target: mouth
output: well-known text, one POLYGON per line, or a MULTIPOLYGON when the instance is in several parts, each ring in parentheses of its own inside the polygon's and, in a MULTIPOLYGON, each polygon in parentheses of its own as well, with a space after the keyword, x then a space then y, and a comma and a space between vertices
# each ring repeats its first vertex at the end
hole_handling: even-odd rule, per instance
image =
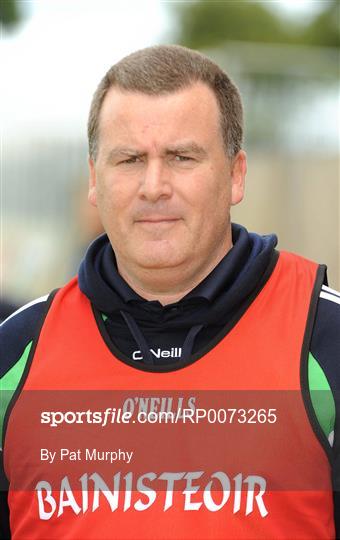
POLYGON ((154 217, 150 218, 140 219, 135 222, 139 229, 151 234, 158 233, 162 231, 166 232, 172 230, 180 220, 180 218, 167 218, 154 217))
POLYGON ((169 223, 173 223, 180 220, 180 218, 164 217, 148 217, 136 220, 136 223, 147 224, 152 224, 169 223))
POLYGON ((137 223, 172 223, 179 220, 178 218, 174 219, 170 219, 170 218, 168 219, 152 219, 138 220, 137 223))

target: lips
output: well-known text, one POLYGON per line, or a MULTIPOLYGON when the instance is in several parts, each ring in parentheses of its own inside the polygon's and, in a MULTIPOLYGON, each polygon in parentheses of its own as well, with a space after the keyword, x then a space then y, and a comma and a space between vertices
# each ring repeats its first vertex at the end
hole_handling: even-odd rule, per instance
POLYGON ((137 220, 135 221, 142 223, 152 223, 171 222, 177 221, 181 218, 162 216, 154 216, 150 217, 140 218, 137 220))
POLYGON ((177 217, 176 219, 154 219, 138 220, 138 222, 145 223, 154 223, 171 222, 178 221, 177 217))
POLYGON ((148 217, 143 219, 139 219, 134 223, 138 228, 152 234, 156 231, 168 231, 173 229, 180 220, 180 218, 164 217, 158 217, 151 216, 153 217, 148 217))

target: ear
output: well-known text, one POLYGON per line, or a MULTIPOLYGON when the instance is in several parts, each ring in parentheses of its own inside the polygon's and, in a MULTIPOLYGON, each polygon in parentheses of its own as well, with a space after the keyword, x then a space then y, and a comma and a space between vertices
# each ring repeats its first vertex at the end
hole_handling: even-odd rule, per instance
POLYGON ((95 162, 89 157, 88 161, 89 167, 89 185, 88 196, 88 200, 90 204, 96 207, 97 205, 96 181, 96 179, 95 162))
POLYGON ((241 149, 237 154, 233 160, 232 164, 231 175, 231 181, 232 185, 231 187, 232 191, 231 196, 231 204, 235 205, 242 201, 244 196, 245 184, 245 180, 247 169, 247 164, 246 153, 241 149))

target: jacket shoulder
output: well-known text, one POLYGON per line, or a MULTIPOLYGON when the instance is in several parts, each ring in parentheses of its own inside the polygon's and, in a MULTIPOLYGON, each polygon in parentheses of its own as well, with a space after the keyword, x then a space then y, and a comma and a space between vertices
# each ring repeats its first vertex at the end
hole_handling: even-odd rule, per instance
POLYGON ((1 323, 0 328, 0 346, 1 350, 0 359, 0 379, 15 365, 22 355, 27 346, 35 337, 40 328, 41 324, 50 304, 53 293, 46 295, 38 298, 26 304, 17 310, 1 323))

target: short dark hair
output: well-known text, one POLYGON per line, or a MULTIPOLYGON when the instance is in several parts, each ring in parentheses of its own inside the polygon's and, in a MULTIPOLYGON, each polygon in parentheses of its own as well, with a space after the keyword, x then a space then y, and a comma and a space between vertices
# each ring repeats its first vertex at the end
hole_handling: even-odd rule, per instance
POLYGON ((241 148, 243 136, 243 112, 240 94, 238 89, 228 76, 218 65, 202 54, 188 48, 176 45, 160 45, 139 50, 127 56, 111 67, 101 81, 92 99, 88 122, 88 136, 90 157, 95 160, 97 155, 99 130, 99 118, 102 105, 108 90, 114 86, 123 90, 138 92, 150 95, 157 95, 166 94, 189 87, 196 82, 203 82, 214 92, 219 106, 221 119, 221 129, 226 151, 229 157, 234 157, 241 148))

